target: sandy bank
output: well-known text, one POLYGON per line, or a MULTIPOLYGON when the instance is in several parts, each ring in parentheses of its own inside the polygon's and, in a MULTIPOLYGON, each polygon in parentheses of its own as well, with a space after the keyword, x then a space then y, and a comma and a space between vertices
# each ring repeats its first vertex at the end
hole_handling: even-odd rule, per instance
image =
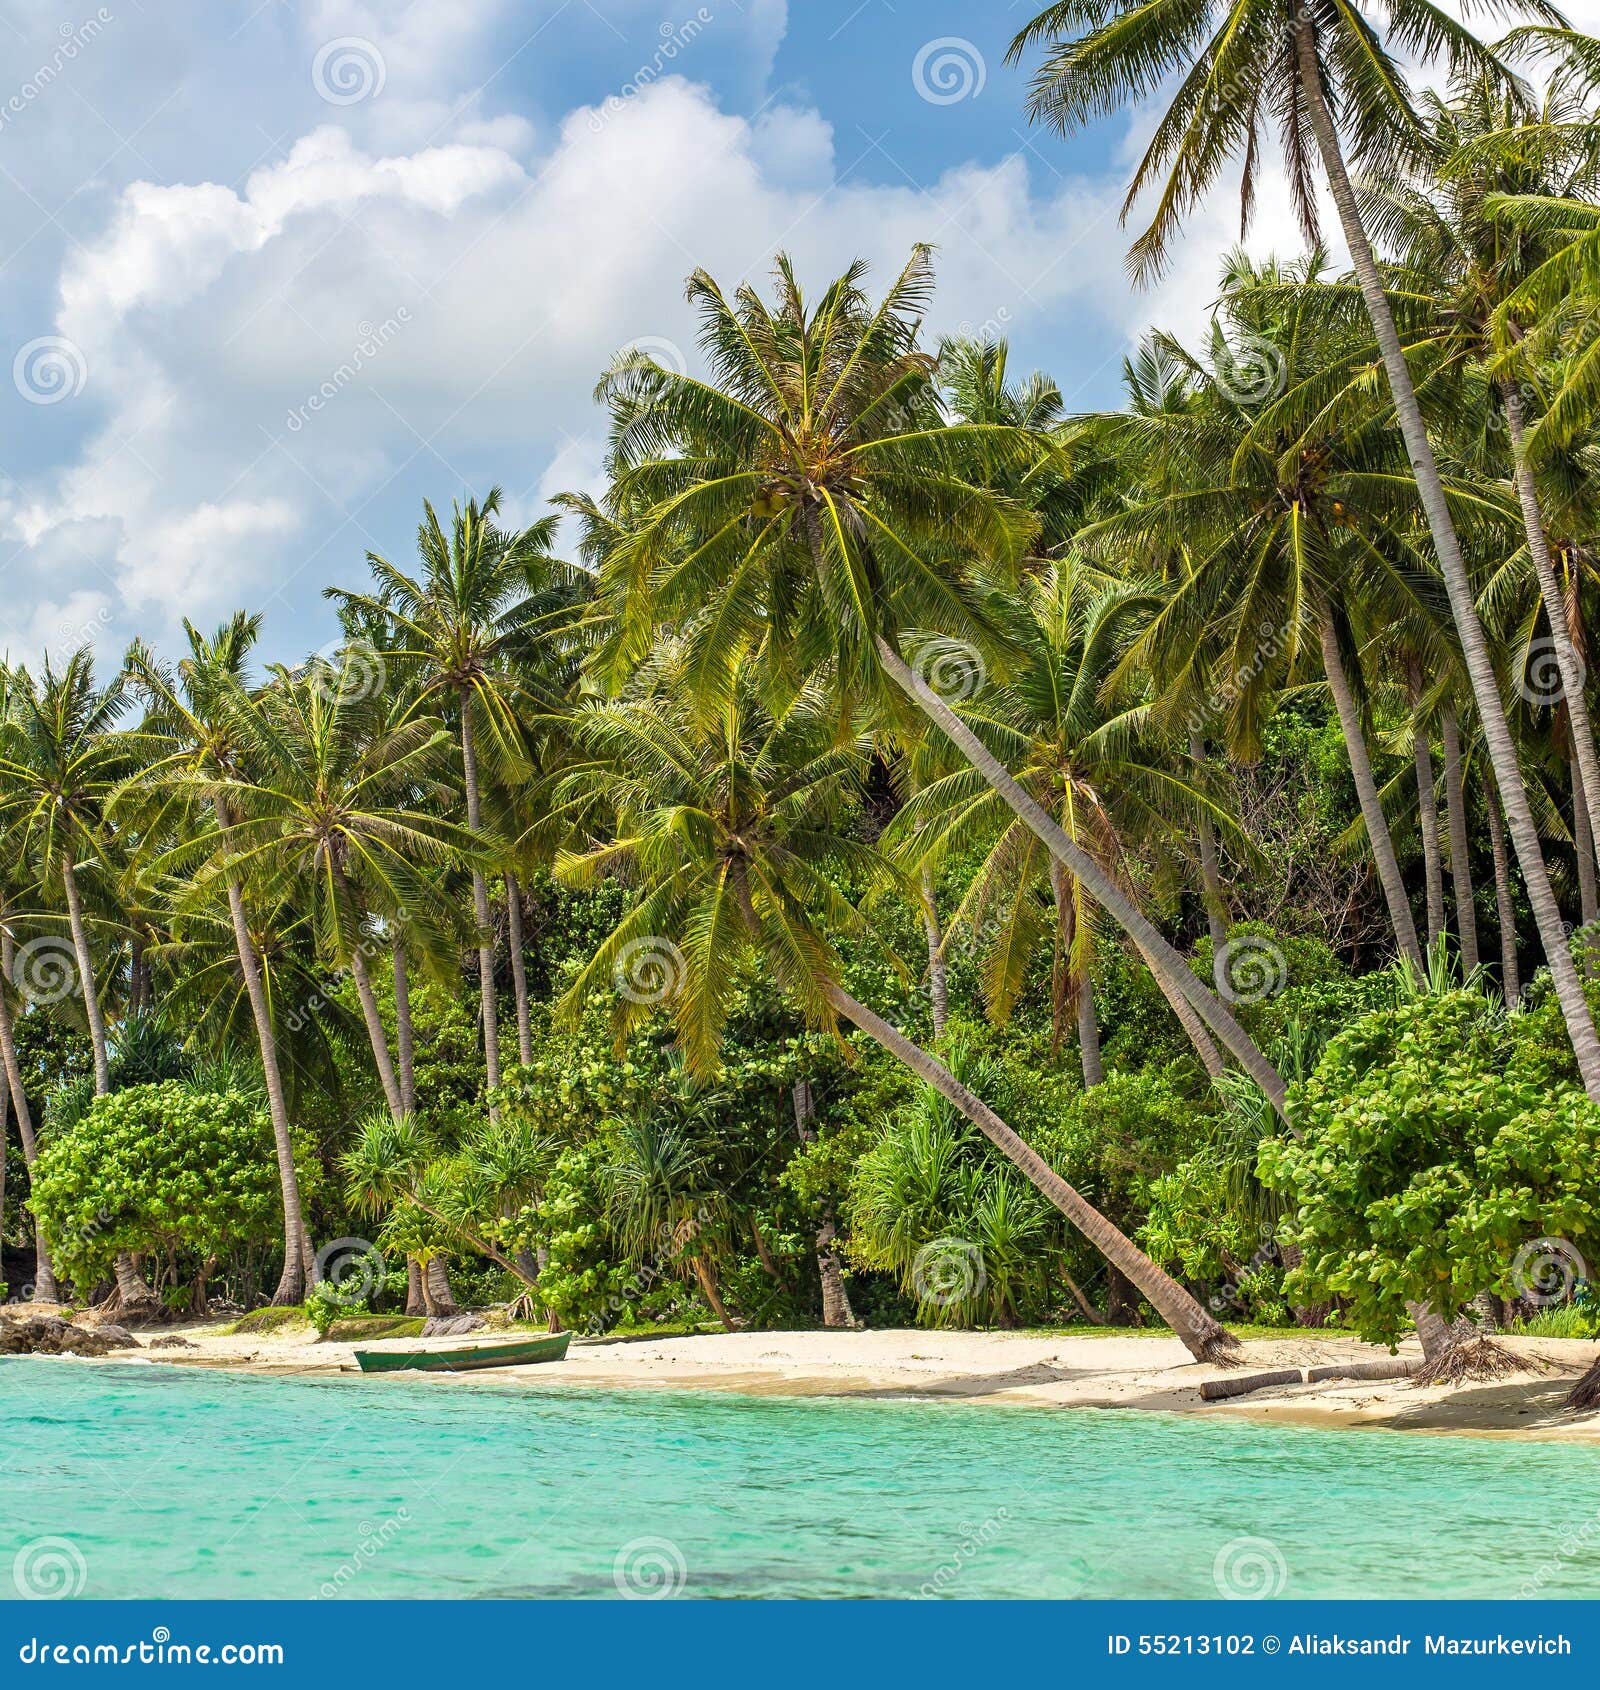
MULTIPOLYGON (((765 1395, 954 1399, 999 1404, 1137 1409, 1339 1426, 1600 1441, 1600 1415, 1573 1416, 1560 1408, 1573 1379, 1594 1359, 1594 1344, 1560 1340, 1505 1340, 1528 1364, 1527 1370, 1495 1384, 1420 1388, 1408 1382, 1334 1381, 1275 1387, 1232 1402, 1202 1403, 1198 1387, 1221 1370, 1192 1362, 1177 1339, 1159 1335, 1053 1336, 1027 1333, 878 1330, 734 1333, 656 1339, 574 1340, 565 1361, 461 1376, 432 1375, 439 1383, 716 1390, 765 1395)), ((229 1334, 215 1323, 143 1335, 147 1348, 114 1357, 116 1365, 200 1364, 264 1374, 354 1372, 351 1344, 315 1342, 308 1327, 271 1334, 229 1334), (187 1348, 161 1344, 171 1335, 185 1339, 187 1348)), ((1351 1338, 1310 1335, 1247 1341, 1244 1362, 1250 1372, 1382 1358, 1387 1354, 1351 1338)))

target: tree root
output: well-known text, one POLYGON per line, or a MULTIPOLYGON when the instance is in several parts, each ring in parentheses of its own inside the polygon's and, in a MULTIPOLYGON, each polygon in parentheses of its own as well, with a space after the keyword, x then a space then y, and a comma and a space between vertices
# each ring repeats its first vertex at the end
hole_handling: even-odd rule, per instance
POLYGON ((1597 1360, 1578 1381, 1565 1401, 1564 1408, 1574 1411, 1589 1411, 1600 1409, 1600 1360, 1597 1360))
POLYGON ((1480 1336, 1462 1338, 1450 1344, 1421 1366, 1412 1377, 1417 1385, 1453 1384, 1496 1380, 1526 1369, 1529 1363, 1492 1339, 1480 1336))
POLYGON ((1244 1359, 1243 1349, 1239 1339, 1229 1330, 1219 1327, 1216 1333, 1203 1340, 1201 1345, 1202 1355, 1197 1358, 1217 1367, 1231 1368, 1243 1365, 1244 1359))

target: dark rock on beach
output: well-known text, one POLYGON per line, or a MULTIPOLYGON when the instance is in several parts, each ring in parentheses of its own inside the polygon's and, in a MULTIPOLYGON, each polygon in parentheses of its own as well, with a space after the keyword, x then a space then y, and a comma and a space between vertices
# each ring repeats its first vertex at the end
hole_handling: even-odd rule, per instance
POLYGON ((0 1316, 0 1354, 73 1354, 90 1357, 104 1356, 117 1349, 141 1347, 133 1335, 120 1326, 107 1324, 93 1329, 76 1325, 57 1314, 41 1314, 21 1317, 0 1316))

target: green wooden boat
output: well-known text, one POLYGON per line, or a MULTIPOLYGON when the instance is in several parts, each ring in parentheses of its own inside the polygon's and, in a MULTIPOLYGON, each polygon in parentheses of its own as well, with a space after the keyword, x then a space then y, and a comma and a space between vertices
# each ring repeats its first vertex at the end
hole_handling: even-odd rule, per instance
POLYGON ((572 1336, 570 1331, 524 1339, 436 1349, 397 1348, 390 1350, 356 1349, 353 1356, 363 1374, 412 1370, 459 1372, 559 1360, 565 1357, 572 1336))

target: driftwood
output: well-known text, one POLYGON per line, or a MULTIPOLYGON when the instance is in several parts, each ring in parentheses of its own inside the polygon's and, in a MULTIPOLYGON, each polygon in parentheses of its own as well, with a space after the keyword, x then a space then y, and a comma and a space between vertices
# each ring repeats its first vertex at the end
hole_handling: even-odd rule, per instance
POLYGON ((1199 1386, 1202 1401, 1215 1401, 1240 1396, 1272 1386, 1303 1383, 1305 1379, 1304 1369, 1292 1368, 1208 1381, 1199 1386))
POLYGON ((1378 1361, 1337 1363, 1306 1369, 1307 1382, 1341 1379, 1364 1380, 1386 1380, 1408 1378, 1414 1375, 1422 1365, 1420 1360, 1413 1358, 1392 1358, 1378 1361))

